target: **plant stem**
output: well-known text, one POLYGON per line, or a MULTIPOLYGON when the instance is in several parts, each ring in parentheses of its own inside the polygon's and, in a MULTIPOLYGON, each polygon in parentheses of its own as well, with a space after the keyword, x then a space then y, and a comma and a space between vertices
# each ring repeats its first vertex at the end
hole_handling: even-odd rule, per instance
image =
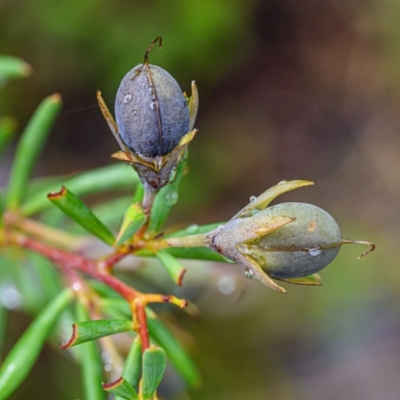
POLYGON ((70 269, 76 269, 88 274, 109 286, 117 292, 128 301, 131 302, 140 294, 135 290, 118 279, 108 273, 103 271, 99 271, 96 262, 79 255, 74 254, 58 249, 52 247, 22 235, 18 235, 13 239, 13 244, 32 250, 44 256, 63 268, 70 269))
POLYGON ((144 352, 149 346, 150 345, 148 328, 147 323, 147 318, 144 303, 139 299, 134 302, 135 309, 135 313, 139 327, 139 333, 141 340, 142 348, 142 352, 144 352))
POLYGON ((183 236, 167 238, 160 242, 167 244, 166 247, 209 247, 209 241, 208 237, 209 233, 205 234, 202 234, 183 236))
POLYGON ((145 184, 144 189, 144 197, 142 202, 142 206, 144 211, 146 214, 146 215, 150 215, 150 213, 152 206, 153 205, 156 193, 152 190, 150 190, 145 184))
POLYGON ((59 230, 47 226, 39 222, 25 218, 21 218, 17 213, 8 212, 3 216, 5 223, 9 226, 13 226, 21 230, 30 235, 66 249, 76 250, 78 248, 84 243, 85 239, 79 238, 59 230))

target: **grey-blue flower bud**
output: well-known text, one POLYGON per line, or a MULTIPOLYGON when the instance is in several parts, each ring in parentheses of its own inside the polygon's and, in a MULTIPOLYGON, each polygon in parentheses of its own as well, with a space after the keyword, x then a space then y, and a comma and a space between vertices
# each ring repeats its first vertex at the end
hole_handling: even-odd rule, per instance
POLYGON ((121 82, 116 96, 115 107, 115 114, 120 136, 128 148, 135 154, 146 157, 164 156, 170 153, 178 144, 181 139, 189 130, 189 112, 187 103, 177 82, 169 73, 160 67, 148 64, 140 64, 128 72, 121 82))

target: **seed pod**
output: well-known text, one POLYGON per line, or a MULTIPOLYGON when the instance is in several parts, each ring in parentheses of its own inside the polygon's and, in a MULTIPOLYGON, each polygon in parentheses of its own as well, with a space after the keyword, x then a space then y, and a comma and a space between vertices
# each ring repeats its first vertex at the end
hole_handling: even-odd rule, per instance
MULTIPOLYGON (((332 216, 322 209, 314 205, 294 202, 275 205, 267 208, 261 212, 265 216, 273 216, 280 215, 289 216, 296 218, 291 222, 272 232, 247 246, 246 252, 251 257, 255 259, 270 277, 283 279, 304 277, 318 272, 332 262, 340 250, 341 240, 340 228, 332 216)), ((251 218, 257 219, 257 214, 251 218)))
POLYGON ((122 80, 117 93, 115 105, 115 111, 116 121, 121 138, 132 153, 146 157, 164 156, 170 153, 178 144, 183 136, 189 132, 189 112, 187 103, 177 82, 168 72, 157 66, 152 65, 140 64, 128 72, 122 80))
POLYGON ((198 131, 193 128, 198 108, 198 94, 196 84, 192 81, 192 93, 190 97, 183 94, 177 82, 170 74, 160 67, 148 64, 148 55, 155 43, 159 42, 161 47, 162 40, 160 36, 151 43, 144 56, 144 63, 137 66, 127 73, 120 84, 116 98, 115 106, 116 122, 108 109, 98 90, 97 97, 101 111, 121 149, 111 157, 125 162, 136 170, 145 188, 143 205, 146 210, 150 209, 156 193, 163 187, 168 184, 171 174, 177 164, 182 160, 188 146, 198 131))
POLYGON ((341 245, 346 244, 362 244, 371 246, 370 250, 360 255, 359 258, 372 252, 376 248, 372 243, 364 241, 342 239, 339 227, 333 217, 319 207, 310 204, 300 203, 284 203, 268 207, 269 203, 278 196, 288 191, 312 184, 308 181, 282 181, 257 197, 252 196, 249 203, 224 225, 220 225, 217 229, 205 234, 205 238, 199 235, 206 245, 230 260, 236 262, 245 272, 246 277, 257 279, 270 288, 285 293, 285 289, 276 284, 271 278, 285 281, 289 283, 308 285, 320 285, 320 278, 316 273, 331 263, 338 253, 341 245))
POLYGON ((215 248, 229 258, 235 261, 240 252, 240 257, 251 258, 271 277, 281 279, 299 278, 313 274, 324 268, 335 258, 339 251, 341 243, 340 229, 334 219, 325 211, 314 205, 302 203, 282 203, 265 209, 256 213, 250 217, 238 218, 230 221, 213 237, 212 242, 215 248))

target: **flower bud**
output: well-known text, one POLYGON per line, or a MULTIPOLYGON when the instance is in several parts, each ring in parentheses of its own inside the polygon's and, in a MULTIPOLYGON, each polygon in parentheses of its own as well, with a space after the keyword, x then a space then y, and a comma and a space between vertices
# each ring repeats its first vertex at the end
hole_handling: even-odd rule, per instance
POLYGON ((177 82, 168 72, 157 66, 152 65, 140 64, 127 73, 121 82, 116 96, 115 107, 115 117, 121 138, 131 152, 140 156, 149 157, 164 156, 170 153, 178 144, 183 136, 189 132, 189 112, 187 103, 177 82))
MULTIPOLYGON (((262 268, 270 277, 283 279, 303 277, 316 273, 330 264, 339 252, 341 243, 341 236, 340 229, 333 217, 322 209, 314 205, 302 203, 295 203, 291 202, 271 206, 262 211, 263 215, 272 217, 278 215, 294 217, 294 220, 289 223, 248 245, 244 244, 238 250, 244 252, 257 261, 262 268)), ((258 220, 256 213, 252 218, 256 225, 258 220)))
POLYGON ((278 291, 285 292, 285 290, 276 284, 271 278, 297 284, 319 284, 319 276, 314 275, 332 262, 338 253, 342 244, 355 243, 371 245, 371 250, 361 255, 365 255, 374 250, 375 246, 369 242, 357 241, 342 239, 340 229, 333 217, 325 211, 314 205, 302 203, 284 203, 267 207, 270 202, 278 195, 295 188, 312 184, 306 181, 281 182, 258 197, 252 198, 250 204, 242 209, 237 215, 225 224, 208 234, 209 247, 235 262, 244 269, 247 277, 255 277, 268 286, 278 291))
POLYGON ((145 54, 143 64, 138 65, 128 72, 120 83, 115 102, 115 121, 101 96, 99 91, 97 95, 100 108, 121 149, 113 157, 132 165, 145 187, 149 199, 169 182, 171 173, 176 165, 182 159, 187 147, 198 131, 192 130, 197 113, 198 105, 198 97, 196 85, 192 81, 192 94, 189 98, 182 92, 177 82, 168 72, 161 68, 148 63, 148 53, 158 40, 161 47, 161 37, 157 37, 149 47, 145 54))

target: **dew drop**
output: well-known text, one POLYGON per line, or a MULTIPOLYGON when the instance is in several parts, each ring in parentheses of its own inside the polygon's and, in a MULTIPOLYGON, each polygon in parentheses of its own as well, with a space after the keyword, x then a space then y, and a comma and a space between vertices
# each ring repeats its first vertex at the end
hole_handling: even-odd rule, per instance
POLYGON ((153 89, 154 88, 150 87, 148 89, 149 94, 152 95, 153 93, 153 89))
POLYGON ((101 356, 103 360, 105 363, 109 363, 111 360, 111 358, 108 352, 107 351, 103 351, 101 354, 101 356))
POLYGON ((157 109, 157 105, 156 101, 151 101, 150 106, 150 107, 152 110, 156 110, 157 109))
POLYGON ((278 185, 282 185, 287 183, 289 181, 285 180, 283 180, 279 182, 278 185))
POLYGON ((132 97, 132 94, 129 93, 129 94, 124 95, 123 100, 125 104, 126 104, 131 101, 132 97))
POLYGON ((235 280, 232 277, 226 276, 219 279, 218 284, 218 289, 221 293, 225 295, 229 295, 233 293, 234 292, 236 288, 236 284, 235 280))
POLYGON ((189 225, 186 229, 186 232, 189 234, 193 234, 197 233, 197 232, 199 228, 200 227, 196 224, 191 224, 193 225, 189 225))
POLYGON ((255 273, 254 273, 253 269, 249 268, 246 268, 245 273, 246 278, 251 279, 253 279, 255 277, 255 273))
POLYGON ((176 167, 174 167, 171 172, 169 178, 169 182, 172 183, 174 181, 176 177, 177 171, 176 167))
POLYGON ((0 286, 0 304, 6 308, 12 310, 20 308, 22 305, 22 297, 20 293, 16 287, 13 282, 9 281, 0 286))
POLYGON ((255 202, 257 198, 256 196, 251 196, 249 200, 250 200, 251 203, 255 202))
POLYGON ((81 288, 82 287, 80 282, 74 282, 72 286, 73 290, 75 291, 79 291, 81 288))
POLYGON ((321 249, 318 247, 314 247, 316 248, 312 248, 308 249, 309 254, 312 256, 317 256, 321 253, 321 249))
POLYGON ((179 197, 177 192, 170 192, 165 195, 165 200, 166 204, 170 206, 174 205, 178 201, 178 197, 179 197))

